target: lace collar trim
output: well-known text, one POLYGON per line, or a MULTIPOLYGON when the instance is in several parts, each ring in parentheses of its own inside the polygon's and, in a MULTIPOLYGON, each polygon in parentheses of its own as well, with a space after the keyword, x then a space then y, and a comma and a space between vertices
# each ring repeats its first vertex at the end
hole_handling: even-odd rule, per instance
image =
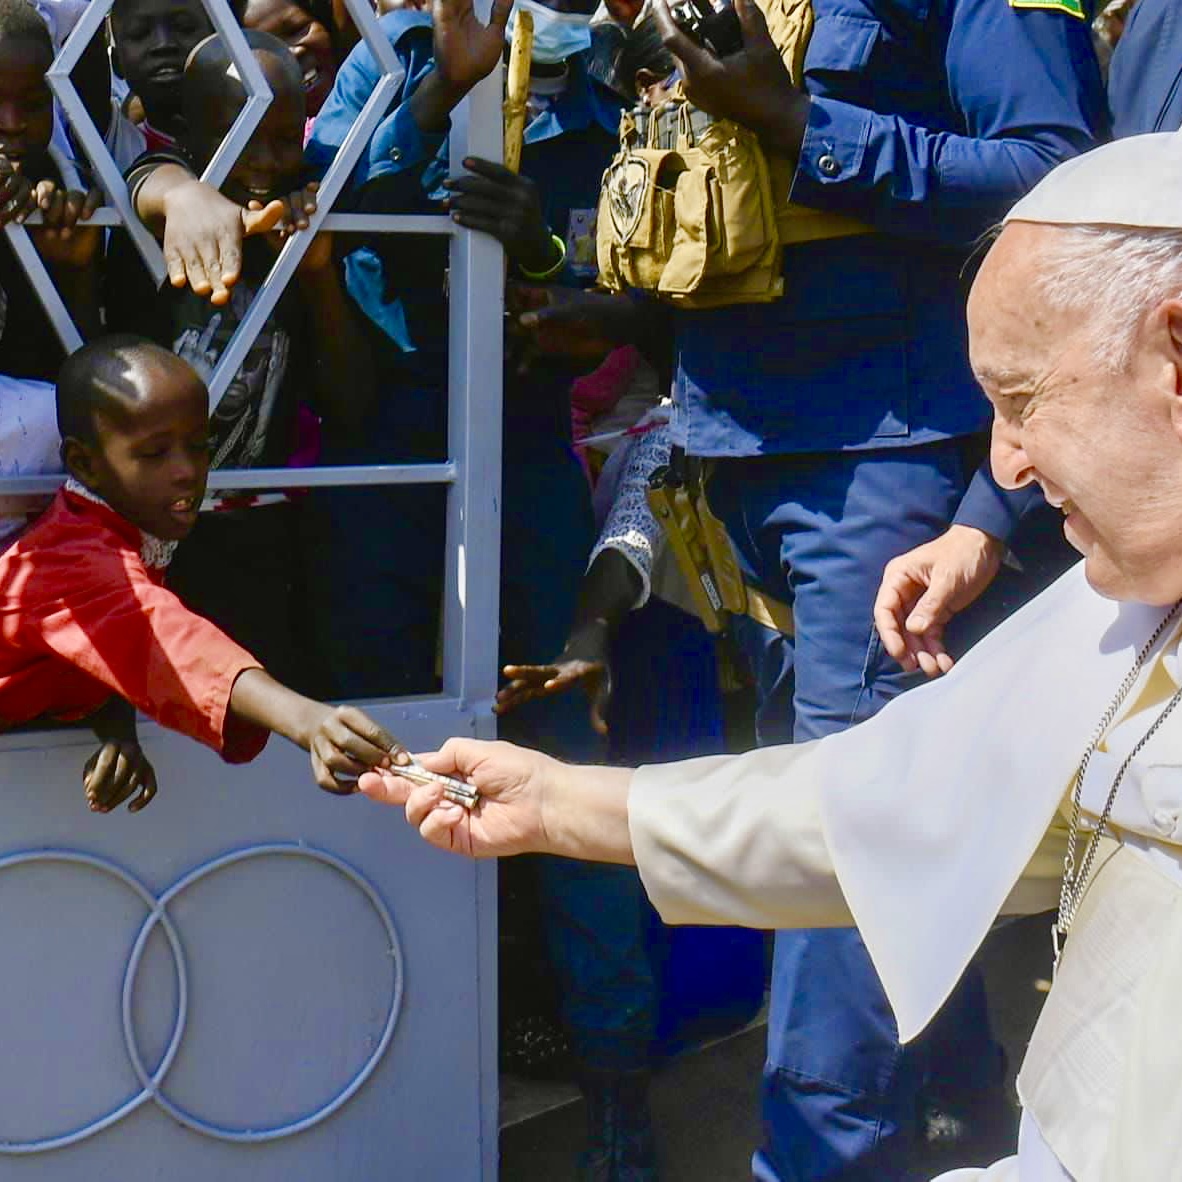
MULTIPOLYGON (((173 557, 178 543, 174 541, 166 541, 141 530, 141 542, 140 555, 144 565, 150 569, 162 570, 167 568, 173 557)), ((80 498, 114 511, 101 497, 72 477, 68 477, 64 486, 67 491, 80 498)))

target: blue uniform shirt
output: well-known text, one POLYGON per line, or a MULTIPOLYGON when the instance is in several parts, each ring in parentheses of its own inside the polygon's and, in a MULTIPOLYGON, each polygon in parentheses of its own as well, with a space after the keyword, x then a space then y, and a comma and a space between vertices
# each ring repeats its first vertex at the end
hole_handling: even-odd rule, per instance
POLYGON ((805 85, 812 101, 791 197, 799 203, 849 214, 873 225, 880 233, 793 246, 785 251, 785 296, 775 303, 678 313, 674 437, 694 455, 731 456, 910 446, 971 433, 987 425, 989 410, 968 369, 964 308, 967 280, 962 274, 973 241, 1057 162, 1089 147, 1107 132, 1103 89, 1086 21, 1054 9, 1013 7, 1005 0, 814 0, 816 24, 805 60, 805 85))
POLYGON ((1182 13, 1173 0, 1139 0, 1131 13, 1111 59, 1108 82, 1108 94, 1115 136, 1119 137, 1163 131, 1177 131, 1182 125, 1182 13))

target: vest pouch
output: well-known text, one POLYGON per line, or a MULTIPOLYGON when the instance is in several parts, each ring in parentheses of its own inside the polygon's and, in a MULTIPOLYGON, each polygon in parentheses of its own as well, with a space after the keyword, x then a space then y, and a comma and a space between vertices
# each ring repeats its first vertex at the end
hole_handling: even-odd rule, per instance
POLYGON ((674 248, 676 231, 675 192, 686 164, 677 151, 631 147, 618 153, 604 175, 597 218, 597 255, 601 285, 616 292, 630 286, 641 290, 656 290, 667 261, 674 248))
POLYGON ((671 248, 656 290, 663 295, 676 296, 691 293, 698 287, 706 273, 712 251, 718 251, 717 228, 711 236, 712 206, 712 168, 695 161, 695 166, 688 167, 678 176, 673 197, 673 211, 676 225, 671 248))
POLYGON ((753 133, 728 120, 710 122, 696 138, 696 148, 704 160, 709 161, 712 207, 719 232, 717 257, 712 266, 713 274, 739 274, 754 266, 767 265, 774 256, 778 264, 779 245, 773 196, 767 160, 753 133))

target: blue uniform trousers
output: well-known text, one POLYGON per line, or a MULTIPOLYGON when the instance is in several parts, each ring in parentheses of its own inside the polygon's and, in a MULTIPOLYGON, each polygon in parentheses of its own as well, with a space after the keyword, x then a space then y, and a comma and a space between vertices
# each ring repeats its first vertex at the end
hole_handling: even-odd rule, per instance
MULTIPOLYGON (((749 576, 771 594, 794 605, 796 638, 771 633, 747 619, 736 621, 738 639, 752 660, 759 691, 757 730, 760 744, 811 740, 843 729, 873 714, 911 681, 884 652, 872 622, 872 606, 886 561, 942 533, 951 519, 969 478, 960 443, 955 440, 912 448, 719 460, 708 487, 709 503, 731 532, 749 576)), ((766 1141, 752 1163, 759 1182, 871 1182, 902 1178, 925 1070, 925 1047, 903 1049, 876 973, 855 930, 777 932, 763 1097, 766 1141)), ((988 1053, 991 1044, 981 990, 976 989, 950 1010, 962 1057, 988 1053)))

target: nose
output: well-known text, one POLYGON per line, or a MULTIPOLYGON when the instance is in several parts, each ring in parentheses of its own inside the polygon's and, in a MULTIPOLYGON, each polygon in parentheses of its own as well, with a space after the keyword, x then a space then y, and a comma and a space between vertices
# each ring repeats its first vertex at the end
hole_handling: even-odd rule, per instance
POLYGON ((203 478, 205 465, 201 459, 196 457, 184 448, 178 448, 173 451, 170 477, 175 490, 181 494, 188 495, 196 489, 203 478))
POLYGON ((167 56, 171 57, 177 55, 177 42, 169 21, 157 21, 151 28, 147 43, 147 51, 155 56, 167 56))
POLYGON ((1023 449, 1020 430, 1016 425, 995 414, 991 434, 990 461, 993 477, 1001 487, 1012 490, 1021 488, 1033 482, 1034 468, 1023 449))

